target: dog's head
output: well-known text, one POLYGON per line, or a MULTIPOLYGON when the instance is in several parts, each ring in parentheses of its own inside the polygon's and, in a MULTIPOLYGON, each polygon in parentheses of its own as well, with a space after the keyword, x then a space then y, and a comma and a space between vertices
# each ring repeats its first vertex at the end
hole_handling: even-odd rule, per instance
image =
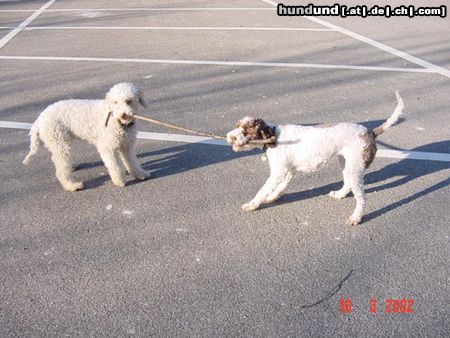
POLYGON ((134 115, 138 110, 138 106, 141 105, 146 109, 147 105, 144 99, 143 94, 136 86, 131 83, 120 83, 113 86, 106 95, 106 100, 108 105, 109 113, 106 121, 105 122, 105 127, 108 123, 109 119, 115 119, 122 125, 126 126, 132 124, 134 121, 134 115))
MULTIPOLYGON (((235 128, 226 135, 227 141, 230 145, 231 144, 234 151, 240 151, 249 150, 259 145, 249 144, 250 141, 256 141, 267 140, 271 139, 276 136, 275 133, 275 128, 268 125, 260 118, 249 117, 245 117, 238 121, 235 128)), ((276 146, 272 143, 264 145, 270 147, 276 146)))

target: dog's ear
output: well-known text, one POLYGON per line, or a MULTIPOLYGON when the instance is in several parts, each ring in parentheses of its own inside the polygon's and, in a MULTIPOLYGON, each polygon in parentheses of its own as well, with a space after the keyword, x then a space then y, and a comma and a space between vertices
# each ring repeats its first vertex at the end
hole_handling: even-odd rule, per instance
POLYGON ((258 138, 258 130, 259 126, 256 122, 257 119, 252 117, 246 117, 246 118, 238 122, 239 123, 235 126, 238 128, 243 128, 245 136, 250 139, 253 140, 258 138))
MULTIPOLYGON (((261 118, 256 118, 254 121, 254 125, 255 125, 254 129, 257 135, 257 139, 269 139, 275 137, 276 137, 275 130, 275 129, 267 125, 264 120, 260 119, 261 118)), ((276 145, 274 144, 268 144, 265 146, 269 147, 273 147, 276 145)))
POLYGON ((145 108, 147 108, 148 107, 147 103, 144 98, 144 95, 142 91, 139 91, 139 99, 138 99, 140 104, 145 108))
POLYGON ((254 122, 256 133, 257 131, 258 138, 263 139, 268 139, 274 136, 275 136, 275 132, 273 128, 269 127, 262 119, 258 118, 256 118, 254 122))
POLYGON ((244 123, 239 121, 236 127, 242 127, 244 130, 247 137, 253 140, 260 139, 264 139, 269 138, 274 135, 272 128, 268 127, 266 123, 261 118, 247 117, 244 123))

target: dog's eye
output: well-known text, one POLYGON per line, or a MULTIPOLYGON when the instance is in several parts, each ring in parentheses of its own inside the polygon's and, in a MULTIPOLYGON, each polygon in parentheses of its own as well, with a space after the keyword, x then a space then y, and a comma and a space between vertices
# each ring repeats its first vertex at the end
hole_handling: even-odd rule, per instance
POLYGON ((118 102, 117 101, 113 101, 113 104, 117 104, 118 102))
POLYGON ((129 99, 124 102, 128 105, 130 105, 132 101, 132 100, 133 99, 129 99))

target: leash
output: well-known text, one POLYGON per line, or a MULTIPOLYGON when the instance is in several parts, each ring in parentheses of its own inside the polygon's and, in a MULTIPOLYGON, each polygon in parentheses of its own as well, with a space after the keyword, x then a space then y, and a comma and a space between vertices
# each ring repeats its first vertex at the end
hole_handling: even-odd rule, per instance
MULTIPOLYGON (((150 118, 146 116, 138 115, 134 114, 134 118, 152 123, 158 125, 164 126, 165 127, 182 131, 192 134, 200 136, 208 137, 220 140, 226 140, 226 138, 212 133, 193 130, 176 125, 164 122, 150 118)), ((252 140, 248 142, 248 144, 263 145, 272 144, 276 142, 276 137, 272 137, 268 139, 256 140, 252 140)))
POLYGON ((212 133, 196 131, 191 129, 186 128, 176 125, 167 123, 144 116, 134 114, 133 117, 137 119, 149 122, 154 124, 163 126, 169 128, 178 130, 197 135, 202 136, 214 138, 220 140, 226 140, 226 138, 221 136, 216 135, 212 133))

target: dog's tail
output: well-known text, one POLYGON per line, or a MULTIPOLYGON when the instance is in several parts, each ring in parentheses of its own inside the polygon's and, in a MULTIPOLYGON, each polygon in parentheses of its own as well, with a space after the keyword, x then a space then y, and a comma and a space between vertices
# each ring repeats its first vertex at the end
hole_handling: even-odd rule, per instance
POLYGON ((32 125, 29 135, 30 135, 30 150, 28 154, 25 158, 23 162, 24 165, 28 165, 30 162, 31 157, 36 153, 39 148, 41 144, 41 141, 39 135, 39 129, 37 121, 32 125))
POLYGON ((373 134, 374 132, 375 137, 379 136, 395 124, 397 123, 402 113, 405 106, 403 100, 400 95, 398 91, 396 91, 397 103, 397 105, 392 115, 381 125, 380 126, 373 129, 373 134))

